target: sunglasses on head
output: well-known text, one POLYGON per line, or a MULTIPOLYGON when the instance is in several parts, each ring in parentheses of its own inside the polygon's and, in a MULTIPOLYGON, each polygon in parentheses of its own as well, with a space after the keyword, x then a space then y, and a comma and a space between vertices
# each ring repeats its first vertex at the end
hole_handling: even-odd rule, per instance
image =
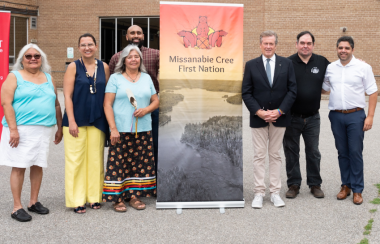
POLYGON ((41 58, 41 55, 39 54, 30 55, 32 54, 27 54, 25 55, 24 55, 27 60, 31 60, 34 56, 34 60, 35 59, 37 60, 41 58))

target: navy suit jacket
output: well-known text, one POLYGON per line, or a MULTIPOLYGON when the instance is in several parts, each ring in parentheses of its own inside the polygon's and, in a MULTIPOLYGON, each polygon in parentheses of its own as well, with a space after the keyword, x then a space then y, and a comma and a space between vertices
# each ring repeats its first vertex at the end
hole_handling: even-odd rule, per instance
POLYGON ((260 109, 266 110, 281 109, 285 114, 279 117, 272 125, 279 127, 285 127, 290 125, 291 119, 290 110, 296 98, 297 88, 295 74, 292 61, 286 58, 276 55, 275 71, 274 72, 273 85, 271 88, 264 66, 262 56, 251 60, 246 63, 242 87, 242 97, 245 104, 250 112, 250 127, 255 128, 265 127, 269 124, 255 114, 260 109))

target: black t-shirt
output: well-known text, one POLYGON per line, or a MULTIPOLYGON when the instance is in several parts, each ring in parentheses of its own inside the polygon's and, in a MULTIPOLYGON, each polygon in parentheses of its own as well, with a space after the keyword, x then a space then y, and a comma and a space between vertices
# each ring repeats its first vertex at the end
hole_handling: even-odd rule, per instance
POLYGON ((297 53, 287 58, 292 60, 296 77, 297 87, 297 96, 295 101, 291 109, 291 112, 296 114, 309 115, 315 114, 320 109, 321 91, 323 82, 326 70, 330 62, 324 57, 316 54, 312 54, 308 63, 306 64, 301 60, 297 53))

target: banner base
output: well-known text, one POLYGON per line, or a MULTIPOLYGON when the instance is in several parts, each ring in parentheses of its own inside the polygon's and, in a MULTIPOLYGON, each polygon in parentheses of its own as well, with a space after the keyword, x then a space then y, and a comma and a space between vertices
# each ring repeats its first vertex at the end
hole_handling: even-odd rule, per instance
POLYGON ((174 209, 195 208, 244 208, 245 202, 244 198, 242 201, 219 201, 199 202, 157 202, 156 200, 156 209, 174 209))

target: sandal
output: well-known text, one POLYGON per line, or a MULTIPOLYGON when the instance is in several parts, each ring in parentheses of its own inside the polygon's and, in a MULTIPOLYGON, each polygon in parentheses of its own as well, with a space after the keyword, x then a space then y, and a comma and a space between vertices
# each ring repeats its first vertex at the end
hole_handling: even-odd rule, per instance
POLYGON ((80 206, 76 208, 74 208, 74 212, 80 214, 87 213, 85 212, 83 212, 84 211, 86 210, 86 207, 84 206, 80 206), (80 212, 78 211, 83 211, 82 212, 80 212))
POLYGON ((127 209, 124 203, 123 202, 119 202, 121 203, 114 204, 113 207, 116 212, 126 212, 127 210, 127 209))
POLYGON ((18 220, 16 221, 25 222, 32 220, 32 216, 31 216, 22 208, 20 209, 19 209, 11 214, 11 216, 12 218, 18 220))
POLYGON ((100 209, 101 207, 100 203, 96 202, 97 203, 90 203, 90 208, 93 209, 100 209))
POLYGON ((135 209, 138 210, 144 210, 146 207, 145 203, 144 203, 140 200, 138 198, 134 198, 130 200, 129 205, 135 209))

